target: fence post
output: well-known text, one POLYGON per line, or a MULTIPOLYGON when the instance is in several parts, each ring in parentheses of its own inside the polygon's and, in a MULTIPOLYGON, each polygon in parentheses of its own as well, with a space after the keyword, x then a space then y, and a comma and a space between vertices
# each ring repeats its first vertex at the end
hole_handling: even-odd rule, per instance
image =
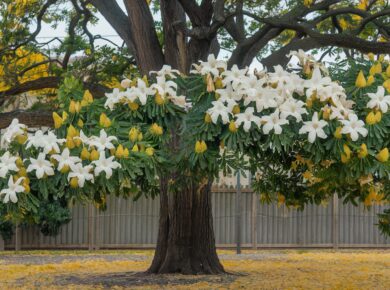
POLYGON ((100 249, 101 241, 101 235, 102 231, 101 227, 102 227, 100 215, 100 211, 97 207, 95 210, 96 227, 94 228, 96 229, 95 236, 95 249, 98 250, 100 249))
POLYGON ((236 195, 236 244, 237 244, 236 248, 236 252, 237 254, 241 254, 241 233, 242 229, 241 224, 242 202, 241 185, 241 183, 240 173, 238 170, 237 174, 237 178, 236 195))
POLYGON ((20 251, 21 249, 21 228, 19 224, 19 223, 16 224, 15 233, 15 251, 20 251))
POLYGON ((5 249, 5 242, 1 234, 0 235, 0 251, 4 251, 5 249))
POLYGON ((88 204, 88 250, 90 251, 94 250, 94 213, 93 206, 92 204, 88 204))
POLYGON ((251 173, 248 174, 249 180, 249 189, 251 189, 252 191, 252 209, 251 214, 252 212, 251 223, 251 227, 252 245, 253 249, 257 250, 257 202, 258 202, 257 198, 257 194, 252 190, 252 177, 251 173))
POLYGON ((334 193, 333 197, 332 216, 333 221, 332 224, 332 229, 333 247, 334 249, 338 249, 339 247, 339 199, 337 193, 334 193))

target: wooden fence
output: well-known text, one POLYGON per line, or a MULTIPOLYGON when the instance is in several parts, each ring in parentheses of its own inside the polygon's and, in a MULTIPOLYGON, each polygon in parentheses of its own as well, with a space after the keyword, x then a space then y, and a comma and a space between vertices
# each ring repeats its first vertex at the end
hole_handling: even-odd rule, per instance
MULTIPOLYGON (((350 204, 342 204, 336 197, 326 206, 307 205, 304 211, 298 211, 273 204, 269 205, 261 204, 257 195, 246 189, 238 191, 225 189, 216 191, 212 194, 213 204, 214 227, 217 245, 221 247, 234 247, 238 244, 243 247, 263 248, 284 247, 289 248, 326 247, 330 248, 347 247, 371 247, 390 248, 390 239, 380 234, 376 226, 378 213, 384 210, 386 206, 373 206, 369 211, 362 206, 356 207, 350 204)), ((142 198, 135 202, 111 196, 108 200, 108 207, 106 211, 100 212, 91 206, 75 206, 72 210, 72 222, 62 227, 59 235, 55 237, 44 237, 36 227, 19 227, 10 241, 4 242, 0 240, 0 248, 11 249, 48 249, 81 248, 85 249, 114 248, 153 248, 156 242, 158 230, 159 200, 142 198)))

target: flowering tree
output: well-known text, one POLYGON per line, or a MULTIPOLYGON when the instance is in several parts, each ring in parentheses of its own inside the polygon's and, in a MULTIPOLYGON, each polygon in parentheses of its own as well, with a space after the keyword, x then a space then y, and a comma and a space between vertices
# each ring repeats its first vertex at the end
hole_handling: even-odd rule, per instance
POLYGON ((300 61, 300 67, 294 73, 276 65, 273 72, 250 72, 237 66, 227 69, 227 64, 210 55, 207 62, 196 63, 190 75, 183 75, 167 66, 147 77, 123 80, 120 89, 115 89, 103 99, 96 99, 75 80, 65 82, 59 93, 63 111, 53 114, 55 131, 27 133, 28 128, 15 119, 0 140, 4 149, 0 162, 0 178, 1 198, 9 216, 15 221, 27 220, 34 216, 42 201, 66 200, 67 202, 91 200, 104 207, 106 194, 137 197, 142 194, 153 197, 159 193, 161 202, 158 242, 150 273, 224 273, 216 253, 212 221, 210 193, 212 183, 221 170, 229 173, 248 168, 256 177, 252 188, 266 199, 278 199, 288 206, 301 207, 308 203, 318 203, 328 200, 335 192, 347 201, 362 202, 368 206, 376 202, 389 200, 389 172, 390 95, 386 91, 390 77, 390 65, 381 58, 375 62, 364 61, 349 67, 349 73, 344 73, 342 85, 332 80, 323 66, 301 52, 292 52, 300 61))

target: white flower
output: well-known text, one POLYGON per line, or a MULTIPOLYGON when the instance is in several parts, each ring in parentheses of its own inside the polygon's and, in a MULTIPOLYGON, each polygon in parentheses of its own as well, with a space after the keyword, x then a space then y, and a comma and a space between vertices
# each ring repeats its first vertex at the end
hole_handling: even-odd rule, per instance
POLYGON ((103 151, 106 149, 114 149, 115 147, 112 143, 112 141, 117 141, 117 138, 114 136, 107 136, 107 134, 103 128, 100 132, 100 136, 99 137, 95 136, 91 136, 89 143, 90 146, 95 146, 99 151, 103 151))
POLYGON ((91 163, 95 165, 95 169, 94 170, 95 176, 98 176, 100 173, 104 171, 107 179, 111 178, 114 169, 121 168, 121 166, 118 162, 114 161, 113 162, 114 156, 112 156, 108 158, 105 157, 105 154, 100 154, 99 160, 94 161, 91 163))
POLYGON ((300 49, 297 51, 290 51, 290 52, 287 56, 287 57, 296 56, 298 59, 301 65, 303 65, 308 61, 312 61, 314 62, 315 60, 313 56, 309 54, 306 54, 306 52, 304 50, 300 49))
POLYGON ((174 69, 172 69, 172 67, 168 65, 163 65, 163 67, 158 71, 152 71, 151 70, 150 75, 155 74, 158 76, 160 76, 164 77, 168 76, 173 79, 174 77, 175 79, 177 74, 178 75, 181 73, 178 70, 174 69))
POLYGON ((46 154, 50 152, 51 151, 55 151, 56 153, 60 152, 59 144, 63 144, 65 141, 65 139, 58 139, 56 135, 52 132, 49 131, 47 135, 45 135, 40 129, 33 134, 29 134, 27 142, 26 149, 28 149, 31 147, 39 148, 43 148, 44 153, 46 154))
POLYGON ((75 164, 71 165, 71 171, 68 176, 68 181, 72 178, 76 177, 78 180, 78 187, 83 188, 85 184, 85 181, 90 181, 94 184, 94 178, 93 174, 89 173, 93 170, 93 167, 90 165, 83 167, 84 166, 80 163, 75 164))
POLYGON ((322 77, 319 67, 316 67, 313 71, 311 79, 305 81, 303 86, 307 88, 306 94, 307 98, 310 98, 313 94, 314 93, 318 92, 325 87, 331 85, 332 81, 330 77, 322 77))
POLYGON ((230 84, 228 84, 225 88, 221 89, 217 89, 216 92, 220 96, 219 100, 222 101, 230 100, 234 100, 238 101, 241 100, 242 96, 242 95, 234 91, 232 85, 230 84))
POLYGON ((308 133, 308 139, 310 143, 314 143, 317 136, 318 137, 324 139, 328 136, 324 132, 323 128, 328 125, 326 121, 318 119, 318 114, 319 113, 315 112, 312 117, 312 121, 308 121, 304 122, 304 125, 300 128, 299 133, 300 134, 304 134, 308 133))
POLYGON ((73 137, 75 138, 73 139, 78 139, 85 145, 89 145, 90 141, 91 141, 90 137, 86 136, 82 130, 80 132, 80 136, 73 137))
POLYGON ((70 156, 70 152, 68 148, 65 148, 61 155, 53 155, 52 158, 56 160, 58 163, 58 168, 57 166, 58 171, 62 170, 65 166, 71 167, 73 164, 83 161, 78 157, 74 156, 70 156))
POLYGON ((0 147, 7 148, 8 145, 19 135, 25 134, 24 133, 27 128, 24 124, 20 124, 18 119, 13 119, 11 123, 5 130, 1 137, 0 143, 0 147))
POLYGON ((253 122, 258 125, 259 125, 260 121, 260 118, 259 117, 254 115, 254 108, 252 107, 247 107, 244 113, 240 113, 236 115, 237 118, 235 122, 236 126, 239 127, 242 123, 244 124, 243 127, 245 132, 247 132, 250 130, 252 123, 253 122))
POLYGON ((371 108, 371 109, 376 107, 380 109, 382 113, 386 113, 387 112, 389 107, 390 107, 390 95, 385 95, 385 89, 383 86, 379 86, 377 90, 377 93, 367 93, 371 100, 367 103, 367 108, 371 108))
POLYGON ((172 96, 176 96, 176 94, 177 84, 174 82, 169 80, 167 81, 164 76, 163 76, 155 78, 157 81, 158 82, 151 85, 151 88, 157 90, 163 99, 166 95, 172 96))
POLYGON ((47 160, 44 158, 46 157, 45 153, 40 153, 37 159, 31 158, 30 159, 31 164, 28 166, 27 171, 28 172, 36 171, 36 177, 39 179, 43 178, 46 173, 47 176, 51 176, 54 175, 54 171, 52 167, 52 164, 47 160))
POLYGON ((19 172, 19 169, 16 164, 17 157, 12 156, 11 157, 10 152, 6 151, 0 158, 0 178, 5 178, 9 171, 19 172))
POLYGON ((340 120, 340 122, 344 125, 342 128, 341 133, 344 134, 350 134, 352 141, 357 141, 359 137, 359 134, 366 138, 368 131, 364 126, 365 125, 363 121, 358 119, 357 115, 355 114, 349 114, 348 119, 350 120, 340 120))
POLYGON ((288 98, 280 107, 281 114, 281 118, 286 118, 289 116, 295 117, 297 122, 301 122, 302 120, 302 115, 308 113, 306 109, 304 108, 305 104, 304 102, 292 98, 288 98))
POLYGON ((105 108, 109 108, 111 111, 113 110, 115 105, 120 102, 121 96, 120 92, 118 88, 114 88, 113 92, 111 93, 107 93, 105 94, 107 99, 104 106, 105 108))
POLYGON ((214 124, 218 124, 217 123, 219 116, 221 116, 223 125, 224 124, 227 124, 229 121, 229 117, 231 110, 232 109, 227 106, 225 106, 223 102, 219 100, 215 101, 213 101, 212 104, 213 106, 207 110, 207 113, 210 114, 211 119, 214 124))
POLYGON ((138 78, 137 82, 137 86, 138 87, 134 88, 135 93, 138 97, 138 98, 142 105, 145 105, 147 101, 147 97, 155 94, 155 90, 152 88, 148 87, 144 81, 142 79, 138 78))
POLYGON ((177 106, 187 110, 188 109, 193 105, 189 102, 188 103, 185 96, 170 96, 169 98, 172 102, 174 104, 177 106))
MULTIPOLYGON (((210 54, 208 57, 207 62, 200 61, 200 65, 193 65, 196 69, 195 73, 199 73, 203 75, 206 75, 210 73, 214 76, 219 76, 221 70, 225 71, 227 69, 227 65, 226 61, 216 60, 214 55, 210 54)), ((190 72, 194 73, 194 70, 190 72)))
POLYGON ((280 118, 280 113, 278 109, 276 109, 275 112, 268 116, 263 116, 260 121, 265 122, 265 123, 263 127, 263 131, 265 134, 269 134, 269 133, 272 129, 274 130, 274 134, 278 135, 282 133, 282 128, 281 126, 289 123, 289 121, 288 120, 284 118, 280 118))
POLYGON ((249 105, 252 101, 256 103, 256 111, 259 113, 263 111, 265 109, 271 108, 275 108, 279 105, 278 104, 277 100, 278 96, 275 90, 273 90, 266 88, 258 88, 253 95, 249 95, 245 98, 244 103, 245 106, 249 105))
POLYGON ((232 83, 234 87, 236 84, 240 83, 245 76, 248 70, 248 68, 243 69, 239 69, 237 65, 233 65, 231 69, 229 70, 224 71, 221 75, 224 76, 223 83, 225 85, 232 83))
POLYGON ((4 200, 3 198, 3 203, 7 203, 11 200, 14 204, 15 203, 18 201, 17 194, 25 191, 25 189, 21 184, 20 186, 21 183, 24 179, 24 177, 21 177, 15 182, 14 183, 13 176, 10 176, 9 179, 8 184, 8 188, 4 189, 1 190, 0 195, 0 196, 5 195, 4 200))

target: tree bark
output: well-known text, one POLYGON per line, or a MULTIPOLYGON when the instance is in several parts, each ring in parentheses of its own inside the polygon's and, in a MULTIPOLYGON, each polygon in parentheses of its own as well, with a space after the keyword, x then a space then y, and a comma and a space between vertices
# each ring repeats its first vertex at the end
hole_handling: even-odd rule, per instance
POLYGON ((179 192, 168 192, 167 181, 162 182, 160 197, 160 215, 158 240, 155 255, 152 264, 146 273, 153 274, 177 273, 186 274, 218 274, 225 273, 224 269, 220 262, 216 252, 212 215, 211 198, 211 180, 202 185, 189 185, 184 189, 179 192))

